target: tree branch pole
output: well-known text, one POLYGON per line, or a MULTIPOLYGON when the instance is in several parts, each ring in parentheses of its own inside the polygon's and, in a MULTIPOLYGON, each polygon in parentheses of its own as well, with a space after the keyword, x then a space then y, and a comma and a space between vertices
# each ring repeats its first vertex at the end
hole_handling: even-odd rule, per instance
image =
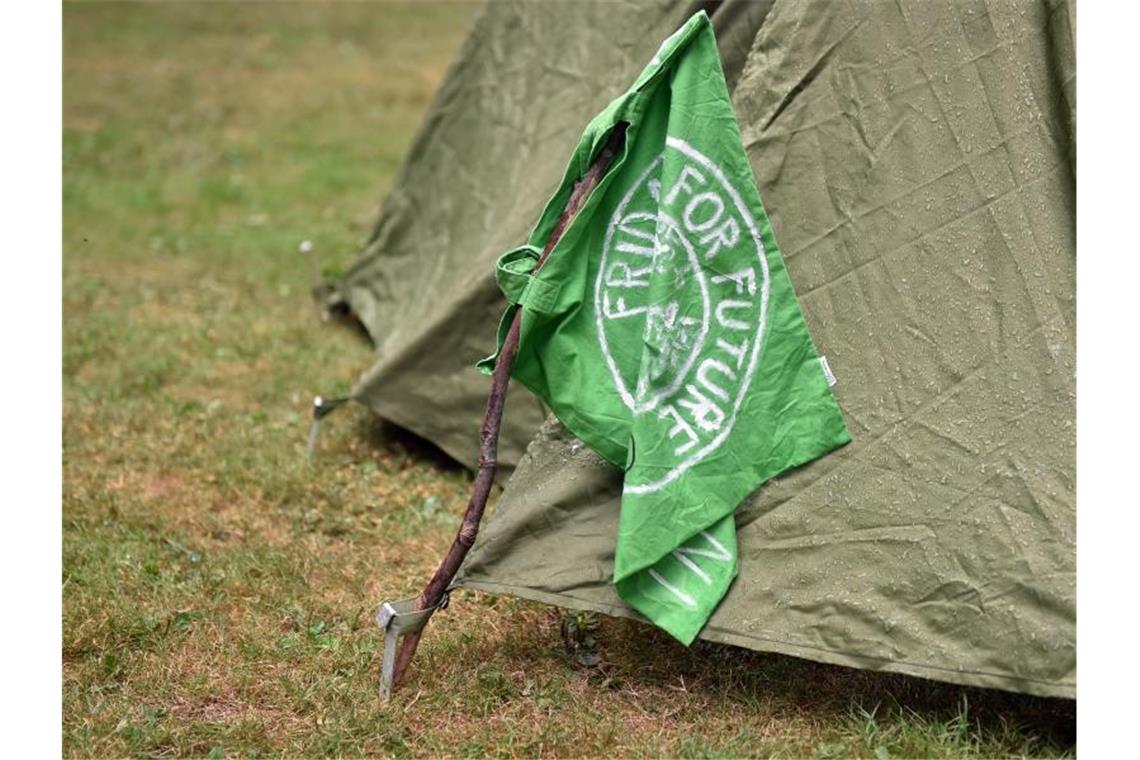
MULTIPOLYGON (((494 479, 497 466, 497 448, 506 394, 519 343, 522 309, 515 314, 500 350, 494 370, 481 430, 477 470, 471 495, 458 534, 419 599, 418 610, 433 608, 439 604, 476 538, 494 479)), ((619 122, 583 177, 575 183, 570 196, 542 251, 533 271, 538 272, 591 192, 597 185, 624 143, 627 123, 619 122)), ((393 686, 399 685, 414 655, 423 629, 405 635, 395 664, 393 686)))

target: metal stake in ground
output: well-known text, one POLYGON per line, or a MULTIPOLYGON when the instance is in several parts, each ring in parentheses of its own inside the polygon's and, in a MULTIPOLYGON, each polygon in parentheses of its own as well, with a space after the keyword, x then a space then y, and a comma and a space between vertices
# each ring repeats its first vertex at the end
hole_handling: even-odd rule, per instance
MULTIPOLYGON (((477 471, 471 496, 456 538, 420 597, 417 610, 433 609, 439 604, 475 540, 493 482, 497 464, 497 447, 507 388, 519 344, 521 309, 516 312, 499 352, 482 424, 477 471)), ((583 177, 577 181, 534 269, 537 274, 590 193, 597 185, 624 143, 627 123, 619 122, 583 177)), ((393 686, 400 683, 413 657, 422 633, 422 629, 405 634, 395 665, 393 686)))

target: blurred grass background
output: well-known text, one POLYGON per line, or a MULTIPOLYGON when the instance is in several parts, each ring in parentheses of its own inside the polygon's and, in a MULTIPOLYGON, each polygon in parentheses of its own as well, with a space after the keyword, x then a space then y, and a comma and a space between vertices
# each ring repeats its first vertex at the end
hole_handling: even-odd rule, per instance
POLYGON ((342 394, 369 362, 368 348, 347 331, 322 325, 307 292, 318 277, 346 267, 365 237, 427 105, 478 8, 472 3, 66 3, 64 7, 64 421, 63 587, 64 749, 68 756, 464 755, 813 756, 1056 756, 1074 752, 1075 705, 861 672, 701 643, 687 651, 656 631, 628 621, 600 621, 601 668, 578 669, 558 638, 561 612, 515 600, 461 592, 430 628, 407 687, 387 706, 375 699, 381 637, 372 620, 379 600, 415 594, 453 537, 470 477, 352 407, 328 420, 315 464, 304 461, 304 441, 312 396, 342 394), (314 254, 297 253, 301 240, 312 240, 314 254))

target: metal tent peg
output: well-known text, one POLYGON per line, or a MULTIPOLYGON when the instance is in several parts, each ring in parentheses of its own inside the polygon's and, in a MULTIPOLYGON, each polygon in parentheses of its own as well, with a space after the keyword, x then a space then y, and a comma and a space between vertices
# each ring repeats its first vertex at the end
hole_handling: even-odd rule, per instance
POLYGON ((379 692, 380 699, 385 702, 390 698, 393 686, 393 679, 398 640, 401 636, 420 631, 427 623, 436 610, 447 608, 450 596, 446 593, 436 606, 424 609, 417 609, 420 597, 418 596, 396 601, 386 601, 382 603, 376 618, 377 624, 385 631, 385 638, 379 692))

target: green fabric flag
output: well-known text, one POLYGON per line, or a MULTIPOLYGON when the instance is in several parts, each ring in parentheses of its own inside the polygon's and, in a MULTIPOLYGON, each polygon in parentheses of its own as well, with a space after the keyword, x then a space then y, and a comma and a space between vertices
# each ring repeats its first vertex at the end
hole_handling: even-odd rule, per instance
MULTIPOLYGON (((632 86, 589 124, 557 193, 548 204, 527 245, 501 257, 497 277, 510 304, 499 331, 500 343, 516 310, 522 308, 521 342, 512 375, 545 401, 570 431, 625 473, 613 578, 621 598, 684 644, 691 643, 728 590, 738 571, 734 509, 766 480, 849 442, 850 436, 806 327, 748 163, 720 64, 713 29, 702 11, 666 41, 632 86), (616 123, 628 123, 624 147, 536 276, 530 273, 577 179, 583 175, 616 123)), ((489 372, 495 356, 479 365, 489 372)))

